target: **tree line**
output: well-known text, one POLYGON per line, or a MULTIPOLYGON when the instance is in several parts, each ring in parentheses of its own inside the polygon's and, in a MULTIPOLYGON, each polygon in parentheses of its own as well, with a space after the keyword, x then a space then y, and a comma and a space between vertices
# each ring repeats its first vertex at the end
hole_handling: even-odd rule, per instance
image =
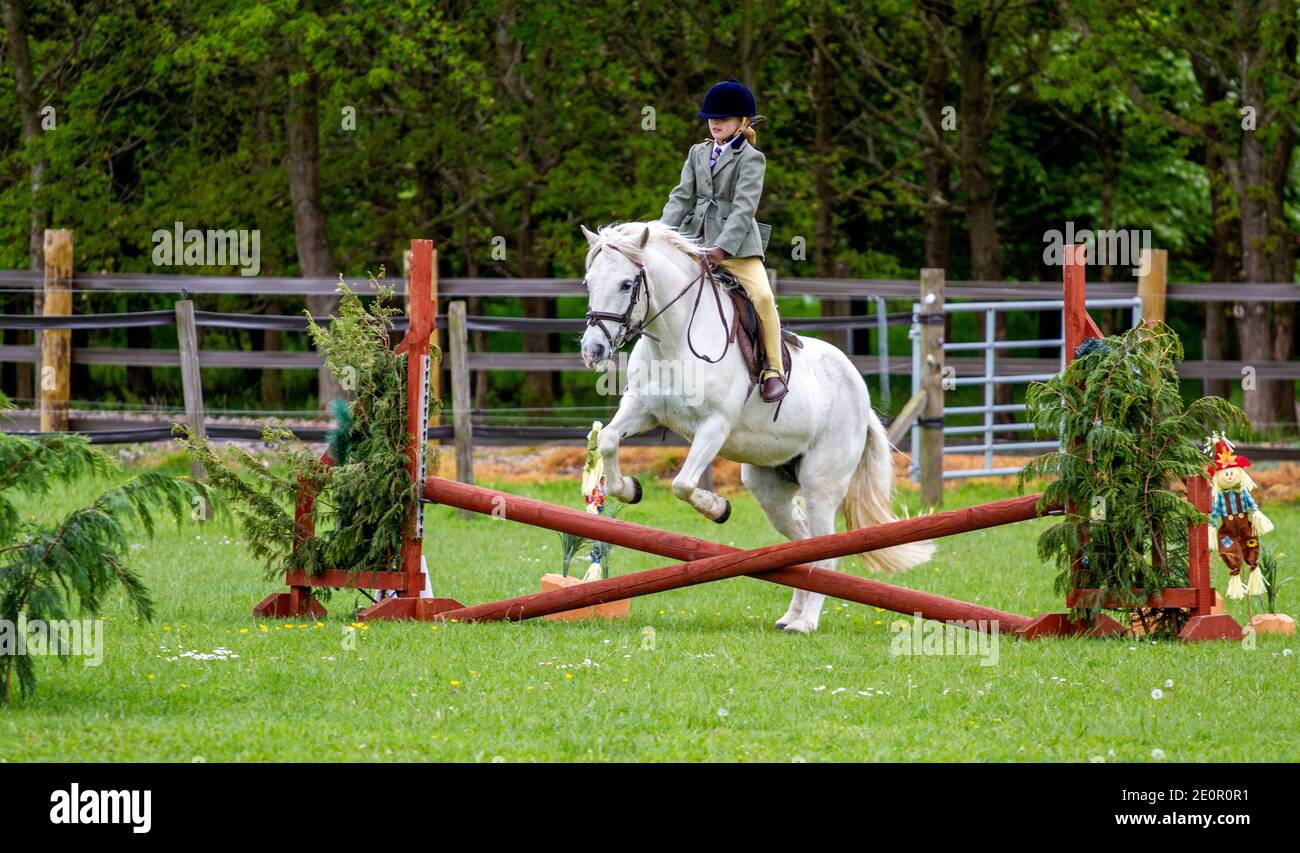
MULTIPOLYGON (((1045 235, 1053 229, 1151 229, 1154 246, 1170 250, 1170 280, 1295 283, 1300 231, 1300 167, 1294 154, 1300 129, 1300 8, 1287 0, 1195 2, 1188 0, 760 0, 602 4, 492 0, 311 2, 0 0, 0 268, 40 268, 44 228, 74 228, 78 270, 158 271, 151 234, 181 221, 186 227, 259 230, 260 274, 363 277, 367 271, 400 271, 402 249, 414 235, 435 238, 443 276, 580 276, 584 244, 577 226, 656 217, 689 146, 705 136, 695 112, 708 85, 733 75, 754 89, 764 121, 756 126, 769 169, 760 217, 774 226, 768 261, 783 276, 913 277, 921 267, 944 267, 950 279, 1057 281, 1060 271, 1044 263, 1045 235)), ((1194 354, 1246 364, 1295 358, 1295 303, 1175 304, 1171 318, 1194 354)), ((333 395, 320 376, 232 371, 211 377, 226 399, 277 409, 333 395)), ((549 406, 581 394, 561 374, 539 372, 476 389, 480 403, 549 406)), ((80 379, 102 396, 127 402, 156 399, 178 381, 161 369, 105 367, 80 379)), ((1256 423, 1295 423, 1295 383, 1272 381, 1242 400, 1256 423)), ((292 334, 207 331, 205 344, 275 349, 304 346, 292 334)), ((556 300, 529 297, 515 303, 475 300, 470 312, 555 316, 556 300)), ((211 309, 275 313, 302 310, 292 299, 212 297, 211 309)), ((81 294, 76 311, 162 308, 149 297, 81 294)), ((162 346, 170 329, 130 329, 95 338, 139 347, 162 346)), ((0 377, 14 397, 31 398, 31 372, 8 363, 0 377)), ((528 351, 555 351, 571 342, 540 332, 515 343, 528 351)), ((31 295, 8 293, 5 311, 30 313, 31 295)), ((312 297, 304 305, 316 315, 332 311, 334 297, 312 297)), ((1090 274, 1105 281, 1132 276, 1119 265, 1090 274)), ((233 266, 184 271, 232 274, 233 266)), ((1240 393, 1219 380, 1212 392, 1240 393)), ((31 341, 10 331, 5 343, 31 341)))

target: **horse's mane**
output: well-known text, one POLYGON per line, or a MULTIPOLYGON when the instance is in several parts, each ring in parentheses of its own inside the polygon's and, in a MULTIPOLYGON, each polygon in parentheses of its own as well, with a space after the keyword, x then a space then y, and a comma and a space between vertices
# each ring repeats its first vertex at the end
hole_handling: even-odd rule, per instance
POLYGON ((596 254, 606 245, 612 246, 630 257, 636 257, 641 251, 639 243, 644 230, 648 228, 650 232, 648 246, 657 244, 664 245, 689 255, 700 253, 701 245, 700 241, 683 234, 659 220, 644 222, 626 222, 609 224, 598 229, 597 234, 599 241, 590 246, 586 261, 588 268, 593 261, 596 254))

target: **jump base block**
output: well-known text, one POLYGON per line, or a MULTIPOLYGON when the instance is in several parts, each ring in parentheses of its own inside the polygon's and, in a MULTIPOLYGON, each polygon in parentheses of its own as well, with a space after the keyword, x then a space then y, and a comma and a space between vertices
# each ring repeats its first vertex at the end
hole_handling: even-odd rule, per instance
POLYGON ((1031 620, 1028 626, 1016 631, 1016 634, 1027 640, 1039 639, 1046 637, 1070 637, 1074 636, 1094 638, 1121 635, 1125 633, 1125 627, 1108 615, 1102 614, 1093 622, 1080 621, 1073 620, 1068 613, 1053 613, 1039 616, 1031 620))
POLYGON ((403 621, 436 621, 440 614, 463 608, 461 603, 449 598, 439 598, 425 599, 409 597, 384 598, 370 607, 360 611, 357 617, 358 621, 384 620, 403 621))
POLYGON ((295 587, 289 592, 271 594, 252 609, 254 616, 267 619, 287 619, 309 617, 323 620, 327 615, 327 611, 317 600, 310 595, 310 589, 295 587))

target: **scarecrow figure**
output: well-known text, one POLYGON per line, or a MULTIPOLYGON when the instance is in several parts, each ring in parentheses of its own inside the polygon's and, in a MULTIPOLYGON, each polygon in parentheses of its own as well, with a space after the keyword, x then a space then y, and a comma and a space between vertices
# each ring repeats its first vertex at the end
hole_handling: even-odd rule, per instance
MULTIPOLYGON (((598 450, 599 434, 603 424, 599 421, 594 421, 588 436, 587 449, 581 485, 586 505, 586 511, 595 514, 603 514, 607 493, 603 470, 603 462, 598 450)), ((591 554, 591 566, 583 578, 584 582, 601 579, 603 572, 602 564, 605 560, 603 543, 593 543, 591 554)))
POLYGON ((1251 464, 1247 458, 1236 453, 1234 445, 1221 433, 1214 433, 1207 439, 1206 452, 1212 454, 1212 462, 1207 470, 1213 482, 1213 499, 1209 522, 1217 531, 1218 553, 1231 572, 1226 597, 1238 600, 1248 596, 1263 595, 1267 586, 1257 568, 1260 553, 1259 537, 1273 530, 1273 525, 1260 509, 1251 494, 1256 485, 1246 470, 1251 464), (1248 580, 1244 583, 1240 576, 1243 564, 1249 567, 1248 580))
POLYGON ((603 470, 603 461, 598 450, 599 433, 603 425, 600 421, 594 421, 588 436, 587 449, 582 478, 582 493, 584 497, 587 511, 594 514, 602 514, 605 502, 606 492, 603 470))

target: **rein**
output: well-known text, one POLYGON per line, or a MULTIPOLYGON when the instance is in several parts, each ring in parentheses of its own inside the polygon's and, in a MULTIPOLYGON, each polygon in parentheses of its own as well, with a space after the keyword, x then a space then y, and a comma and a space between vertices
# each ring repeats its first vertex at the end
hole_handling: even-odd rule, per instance
POLYGON ((738 319, 728 331, 718 283, 706 259, 700 258, 701 273, 689 282, 659 310, 651 314, 650 297, 646 268, 640 260, 632 258, 612 244, 608 248, 621 253, 636 265, 637 271, 629 304, 623 313, 592 311, 587 312, 587 328, 596 327, 604 334, 612 350, 617 351, 630 340, 643 335, 657 342, 661 340, 645 329, 692 288, 698 285, 686 333, 688 348, 695 357, 710 364, 715 364, 725 358, 737 334, 738 319), (706 281, 712 286, 719 317, 726 335, 723 352, 716 358, 711 359, 695 350, 691 337, 691 333, 706 281), (632 316, 638 304, 640 293, 645 289, 646 317, 636 324, 632 320, 632 316), (603 323, 607 320, 619 323, 616 335, 612 335, 603 323))

